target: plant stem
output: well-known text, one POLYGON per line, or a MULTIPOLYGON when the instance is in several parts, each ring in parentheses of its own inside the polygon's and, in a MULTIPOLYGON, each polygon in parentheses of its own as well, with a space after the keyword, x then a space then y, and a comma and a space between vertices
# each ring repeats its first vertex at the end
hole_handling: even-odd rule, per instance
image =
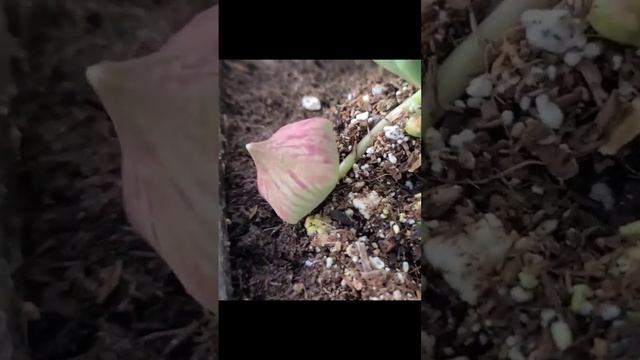
POLYGON ((485 49, 489 43, 500 39, 511 29, 518 25, 523 12, 530 9, 550 8, 557 4, 560 0, 504 0, 477 28, 474 32, 465 39, 445 60, 438 68, 437 77, 437 93, 439 109, 435 110, 436 118, 442 114, 442 110, 446 108, 464 93, 466 87, 472 78, 485 70, 485 49))
POLYGON ((421 91, 419 90, 390 112, 387 115, 384 119, 380 120, 358 144, 354 150, 349 154, 345 158, 339 165, 339 178, 343 178, 348 173, 355 163, 365 152, 367 148, 371 146, 372 142, 385 127, 390 125, 402 117, 409 115, 415 112, 419 112, 421 107, 421 91))

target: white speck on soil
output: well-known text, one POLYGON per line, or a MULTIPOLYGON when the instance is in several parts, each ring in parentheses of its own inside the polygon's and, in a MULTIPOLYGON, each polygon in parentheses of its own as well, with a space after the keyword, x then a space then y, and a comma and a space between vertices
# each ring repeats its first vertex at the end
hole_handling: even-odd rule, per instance
POLYGON ((520 303, 524 303, 528 302, 533 299, 533 293, 527 290, 526 290, 519 286, 518 286, 511 288, 510 293, 511 297, 515 302, 520 303))
POLYGON ((383 94, 386 90, 387 89, 383 86, 379 84, 377 84, 372 87, 371 92, 374 96, 377 96, 383 94))
POLYGON ((514 114, 513 111, 509 110, 506 110, 502 112, 501 117, 502 122, 504 126, 511 126, 513 123, 514 118, 514 114))
POLYGON ((569 326, 565 321, 559 320, 550 325, 550 329, 553 341, 556 346, 559 350, 563 351, 569 347, 573 342, 573 336, 571 330, 569 326))
POLYGON ((395 234, 399 234, 400 233, 400 229, 398 225, 396 224, 395 223, 392 227, 393 230, 395 234))
POLYGON ((524 130, 525 126, 522 122, 517 122, 512 128, 510 133, 512 137, 517 138, 519 138, 522 134, 524 130))
POLYGON ((614 304, 607 303, 600 306, 599 313, 600 317, 606 321, 610 321, 615 319, 620 316, 621 312, 621 311, 620 307, 614 304))
POLYGON ((316 260, 308 259, 305 262, 305 266, 310 267, 312 267, 314 265, 315 261, 316 260))
POLYGON ((390 163, 395 164, 397 163, 397 159, 396 156, 391 153, 388 153, 387 155, 387 159, 388 159, 390 163))
POLYGON ((456 148, 460 148, 465 144, 471 142, 475 139, 475 134, 472 130, 468 129, 464 129, 464 130, 459 133, 460 134, 455 134, 450 137, 449 142, 450 146, 456 148))
POLYGON ((612 60, 613 70, 618 71, 622 66, 623 61, 623 57, 620 55, 614 55, 611 60, 612 60))
POLYGON ((531 191, 535 194, 539 195, 543 195, 544 193, 544 189, 541 187, 537 185, 533 185, 531 188, 531 191))
POLYGON ((413 190, 414 186, 414 184, 409 180, 408 179, 405 183, 405 185, 408 189, 413 190))
POLYGON ((523 271, 518 274, 518 277, 520 282, 520 286, 524 289, 531 290, 537 287, 538 283, 538 281, 534 275, 523 271))
POLYGON ((582 48, 587 44, 587 39, 584 33, 584 26, 581 26, 578 19, 574 19, 568 11, 563 9, 533 9, 522 12, 521 21, 526 30, 526 39, 533 47, 541 49, 557 54, 562 54, 573 48, 582 48))
POLYGON ((562 124, 564 119, 564 115, 562 111, 559 106, 554 103, 550 101, 549 97, 545 94, 542 94, 537 96, 535 100, 538 113, 541 121, 547 126, 552 129, 556 129, 560 128, 562 124))
POLYGON ((556 316, 557 314, 554 309, 546 308, 541 311, 540 316, 540 320, 541 324, 543 327, 547 327, 550 323, 556 316))
POLYGON ((382 200, 376 191, 372 191, 363 197, 356 197, 352 199, 352 203, 355 208, 366 218, 364 219, 369 219, 382 200))
POLYGON ((363 95, 362 100, 364 101, 362 102, 368 103, 370 102, 370 98, 369 95, 363 95))
POLYGON ((469 96, 479 98, 488 97, 492 94, 493 85, 491 81, 487 75, 481 75, 473 79, 472 79, 466 89, 466 92, 469 96))
POLYGON ((356 120, 361 121, 367 120, 369 117, 369 112, 362 112, 364 113, 357 114, 355 117, 356 120))
POLYGON ((383 128, 385 135, 385 137, 391 140, 395 141, 403 138, 404 136, 404 131, 397 125, 393 125, 391 126, 386 126, 383 128))
POLYGON ((319 99, 317 97, 313 96, 304 96, 302 99, 302 105, 304 109, 311 111, 317 111, 321 110, 321 103, 319 99))
POLYGON ((465 109, 466 108, 466 104, 463 100, 459 99, 458 99, 454 101, 454 106, 461 109, 465 109))
POLYGON ((484 98, 476 97, 471 97, 467 99, 466 106, 473 109, 480 109, 485 100, 484 98))
POLYGON ((519 104, 520 108, 525 111, 526 111, 530 108, 532 100, 531 99, 529 96, 523 96, 520 101, 519 104))
POLYGON ((379 257, 375 256, 374 257, 370 257, 370 265, 379 270, 381 270, 385 268, 385 263, 379 257))
POLYGON ((593 306, 590 302, 586 301, 580 307, 578 311, 579 314, 583 316, 589 316, 592 312, 594 307, 593 306))
POLYGON ((592 59, 598 57, 602 52, 602 48, 600 44, 596 42, 590 42, 585 46, 584 51, 584 56, 590 59, 592 59))
POLYGON ((331 268, 331 265, 332 267, 334 261, 332 257, 327 257, 326 260, 326 266, 327 268, 331 268))
POLYGON ((592 185, 589 195, 590 198, 597 201, 601 203, 606 210, 612 210, 615 204, 615 200, 611 188, 607 184, 599 182, 592 185))
POLYGON ((409 263, 405 261, 402 264, 402 270, 404 273, 408 273, 410 268, 409 263))
POLYGON ((563 57, 563 61, 568 65, 573 67, 574 66, 578 65, 581 61, 583 57, 583 53, 580 51, 568 51, 563 57))

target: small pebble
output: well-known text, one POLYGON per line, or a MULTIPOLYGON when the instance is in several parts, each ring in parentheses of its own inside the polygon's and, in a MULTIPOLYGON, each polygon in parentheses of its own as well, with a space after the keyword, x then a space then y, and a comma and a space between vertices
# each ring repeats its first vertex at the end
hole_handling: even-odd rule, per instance
POLYGON ((408 189, 413 190, 414 188, 414 184, 409 180, 408 179, 405 183, 405 185, 408 189))
POLYGON ((518 122, 512 127, 510 135, 515 138, 519 138, 522 134, 524 132, 525 126, 522 122, 518 122))
POLYGON ((479 98, 488 97, 492 94, 493 85, 490 79, 485 75, 481 75, 471 80, 469 84, 466 89, 467 94, 472 97, 479 98))
POLYGON ((541 320, 541 324, 543 327, 547 327, 552 320, 556 317, 556 313, 554 309, 546 308, 541 311, 540 316, 541 320))
POLYGON ((504 126, 511 126, 513 123, 514 118, 514 114, 513 112, 509 110, 506 110, 502 112, 501 117, 502 122, 504 126))
POLYGON ((551 333, 554 343, 559 350, 563 351, 572 345, 573 341, 573 338, 571 330, 569 326, 566 322, 560 320, 553 323, 550 328, 551 333))
POLYGON ((582 59, 583 55, 583 53, 579 51, 569 51, 564 55, 563 59, 566 64, 573 67, 580 63, 582 59))
POLYGON ((524 289, 520 286, 516 286, 511 289, 510 292, 511 297, 515 302, 520 303, 525 303, 533 299, 533 293, 524 289))
POLYGON ((366 103, 367 103, 371 100, 370 99, 369 95, 364 95, 362 98, 362 100, 366 103))
POLYGON ((531 191, 535 194, 539 195, 543 195, 544 193, 544 189, 541 187, 537 185, 533 185, 531 188, 531 191))
POLYGON ((404 273, 408 273, 410 268, 408 262, 404 261, 402 264, 402 270, 404 273))
POLYGON ((460 148, 465 144, 471 142, 475 139, 475 133, 471 130, 469 129, 465 129, 458 134, 456 134, 452 135, 449 140, 449 145, 452 147, 456 148, 460 148))
POLYGON ((521 16, 521 22, 526 30, 526 39, 533 47, 542 49, 557 54, 561 54, 572 48, 581 48, 585 46, 587 42, 586 36, 582 27, 575 26, 575 21, 567 9, 530 9, 523 12, 521 16))
POLYGON ((305 266, 310 267, 312 267, 314 265, 315 261, 310 259, 307 259, 305 262, 305 266))
POLYGON ((454 101, 454 106, 461 109, 465 109, 466 108, 466 104, 463 100, 459 99, 458 99, 454 101))
POLYGON ((471 97, 467 99, 466 106, 473 109, 480 109, 485 101, 483 98, 477 97, 471 97))
POLYGON ((600 307, 599 312, 600 317, 601 317, 606 321, 610 321, 615 319, 620 316, 621 312, 621 311, 620 307, 614 304, 605 304, 600 307))
POLYGON ((519 105, 521 109, 525 111, 529 109, 531 105, 532 101, 530 97, 528 96, 523 96, 519 102, 519 105))
POLYGON ((385 132, 385 137, 391 140, 398 140, 403 138, 404 136, 404 131, 397 125, 394 125, 390 126, 386 126, 383 128, 384 134, 385 132))
POLYGON ((372 87, 371 91, 374 96, 376 96, 380 95, 384 93, 386 89, 385 87, 379 84, 377 84, 372 87))
POLYGON ((396 164, 397 163, 397 159, 394 154, 389 153, 388 155, 387 153, 387 158, 392 164, 396 164))
POLYGON ((378 257, 370 257, 370 265, 379 270, 386 268, 385 267, 385 265, 383 261, 378 257))
POLYGON ((615 201, 612 190, 607 184, 599 182, 592 185, 589 195, 590 198, 597 201, 601 203, 606 210, 612 210, 615 204, 615 201))
POLYGON ((556 129, 560 128, 562 124, 564 119, 564 115, 561 109, 555 103, 551 102, 548 96, 543 94, 537 96, 535 100, 538 113, 542 122, 550 128, 552 129, 556 129))
POLYGON ((519 281, 520 281, 520 285, 522 288, 530 290, 535 288, 538 284, 538 280, 535 277, 535 276, 529 273, 524 272, 520 272, 518 275, 519 281))
POLYGON ((601 45, 599 43, 595 42, 590 42, 585 46, 584 51, 584 56, 590 59, 596 58, 598 56, 602 53, 601 45))
POLYGON ((332 257, 327 257, 326 260, 326 266, 327 268, 331 268, 331 265, 332 267, 334 261, 332 257))
POLYGON ((622 66, 623 60, 624 60, 622 56, 620 55, 615 55, 611 58, 612 60, 613 70, 618 71, 622 66))
POLYGON ((400 229, 398 225, 396 224, 394 224, 392 228, 395 234, 399 234, 400 233, 400 229))
POLYGON ((360 121, 367 120, 369 117, 369 112, 362 112, 364 113, 357 114, 355 117, 355 119, 360 121))
POLYGON ((320 100, 316 97, 312 96, 304 96, 302 99, 302 105, 304 109, 311 111, 317 111, 321 110, 321 104, 320 100))
POLYGON ((578 313, 583 316, 588 316, 592 313, 594 308, 592 304, 591 303, 587 301, 588 302, 585 302, 581 305, 579 310, 578 313))
POLYGON ((375 150, 374 149, 373 147, 368 147, 366 150, 366 154, 369 155, 373 154, 375 150))

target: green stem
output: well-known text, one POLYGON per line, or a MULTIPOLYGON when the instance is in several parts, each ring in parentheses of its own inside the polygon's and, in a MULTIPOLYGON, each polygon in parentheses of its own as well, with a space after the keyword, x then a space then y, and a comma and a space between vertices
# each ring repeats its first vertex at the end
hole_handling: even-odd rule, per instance
POLYGON ((355 163, 365 152, 368 147, 370 147, 374 139, 383 131, 384 127, 389 125, 395 122, 402 117, 415 112, 419 112, 421 107, 421 91, 419 90, 390 112, 384 119, 380 120, 358 144, 354 150, 349 154, 345 158, 339 165, 339 178, 343 178, 348 173, 355 163))
POLYGON ((438 68, 437 77, 437 93, 439 109, 435 109, 435 121, 447 107, 463 94, 467 85, 472 78, 485 71, 485 52, 489 43, 503 38, 509 30, 518 26, 522 13, 529 9, 550 8, 557 4, 560 0, 505 0, 479 25, 475 31, 464 40, 445 60, 438 68))

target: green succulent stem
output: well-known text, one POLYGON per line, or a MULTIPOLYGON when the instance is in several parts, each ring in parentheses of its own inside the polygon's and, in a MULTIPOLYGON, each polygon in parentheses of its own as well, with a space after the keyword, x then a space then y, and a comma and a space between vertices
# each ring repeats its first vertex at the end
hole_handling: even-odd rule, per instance
POLYGON ((486 70, 485 64, 486 47, 492 42, 502 39, 508 31, 518 26, 522 14, 525 10, 550 8, 556 5, 560 0, 505 0, 495 8, 485 20, 460 44, 456 48, 438 67, 436 84, 437 94, 437 109, 430 109, 434 114, 433 122, 437 122, 445 109, 458 98, 463 95, 466 87, 471 79, 486 70))
POLYGON ((401 118, 410 116, 421 111, 421 90, 419 90, 398 106, 388 113, 386 117, 378 122, 369 132, 343 160, 339 165, 339 178, 343 178, 348 173, 359 158, 365 153, 366 149, 370 147, 374 140, 383 130, 385 126, 388 126, 396 122, 401 118))
POLYGON ((374 60, 375 63, 390 72, 400 77, 418 89, 421 88, 421 60, 374 60))

